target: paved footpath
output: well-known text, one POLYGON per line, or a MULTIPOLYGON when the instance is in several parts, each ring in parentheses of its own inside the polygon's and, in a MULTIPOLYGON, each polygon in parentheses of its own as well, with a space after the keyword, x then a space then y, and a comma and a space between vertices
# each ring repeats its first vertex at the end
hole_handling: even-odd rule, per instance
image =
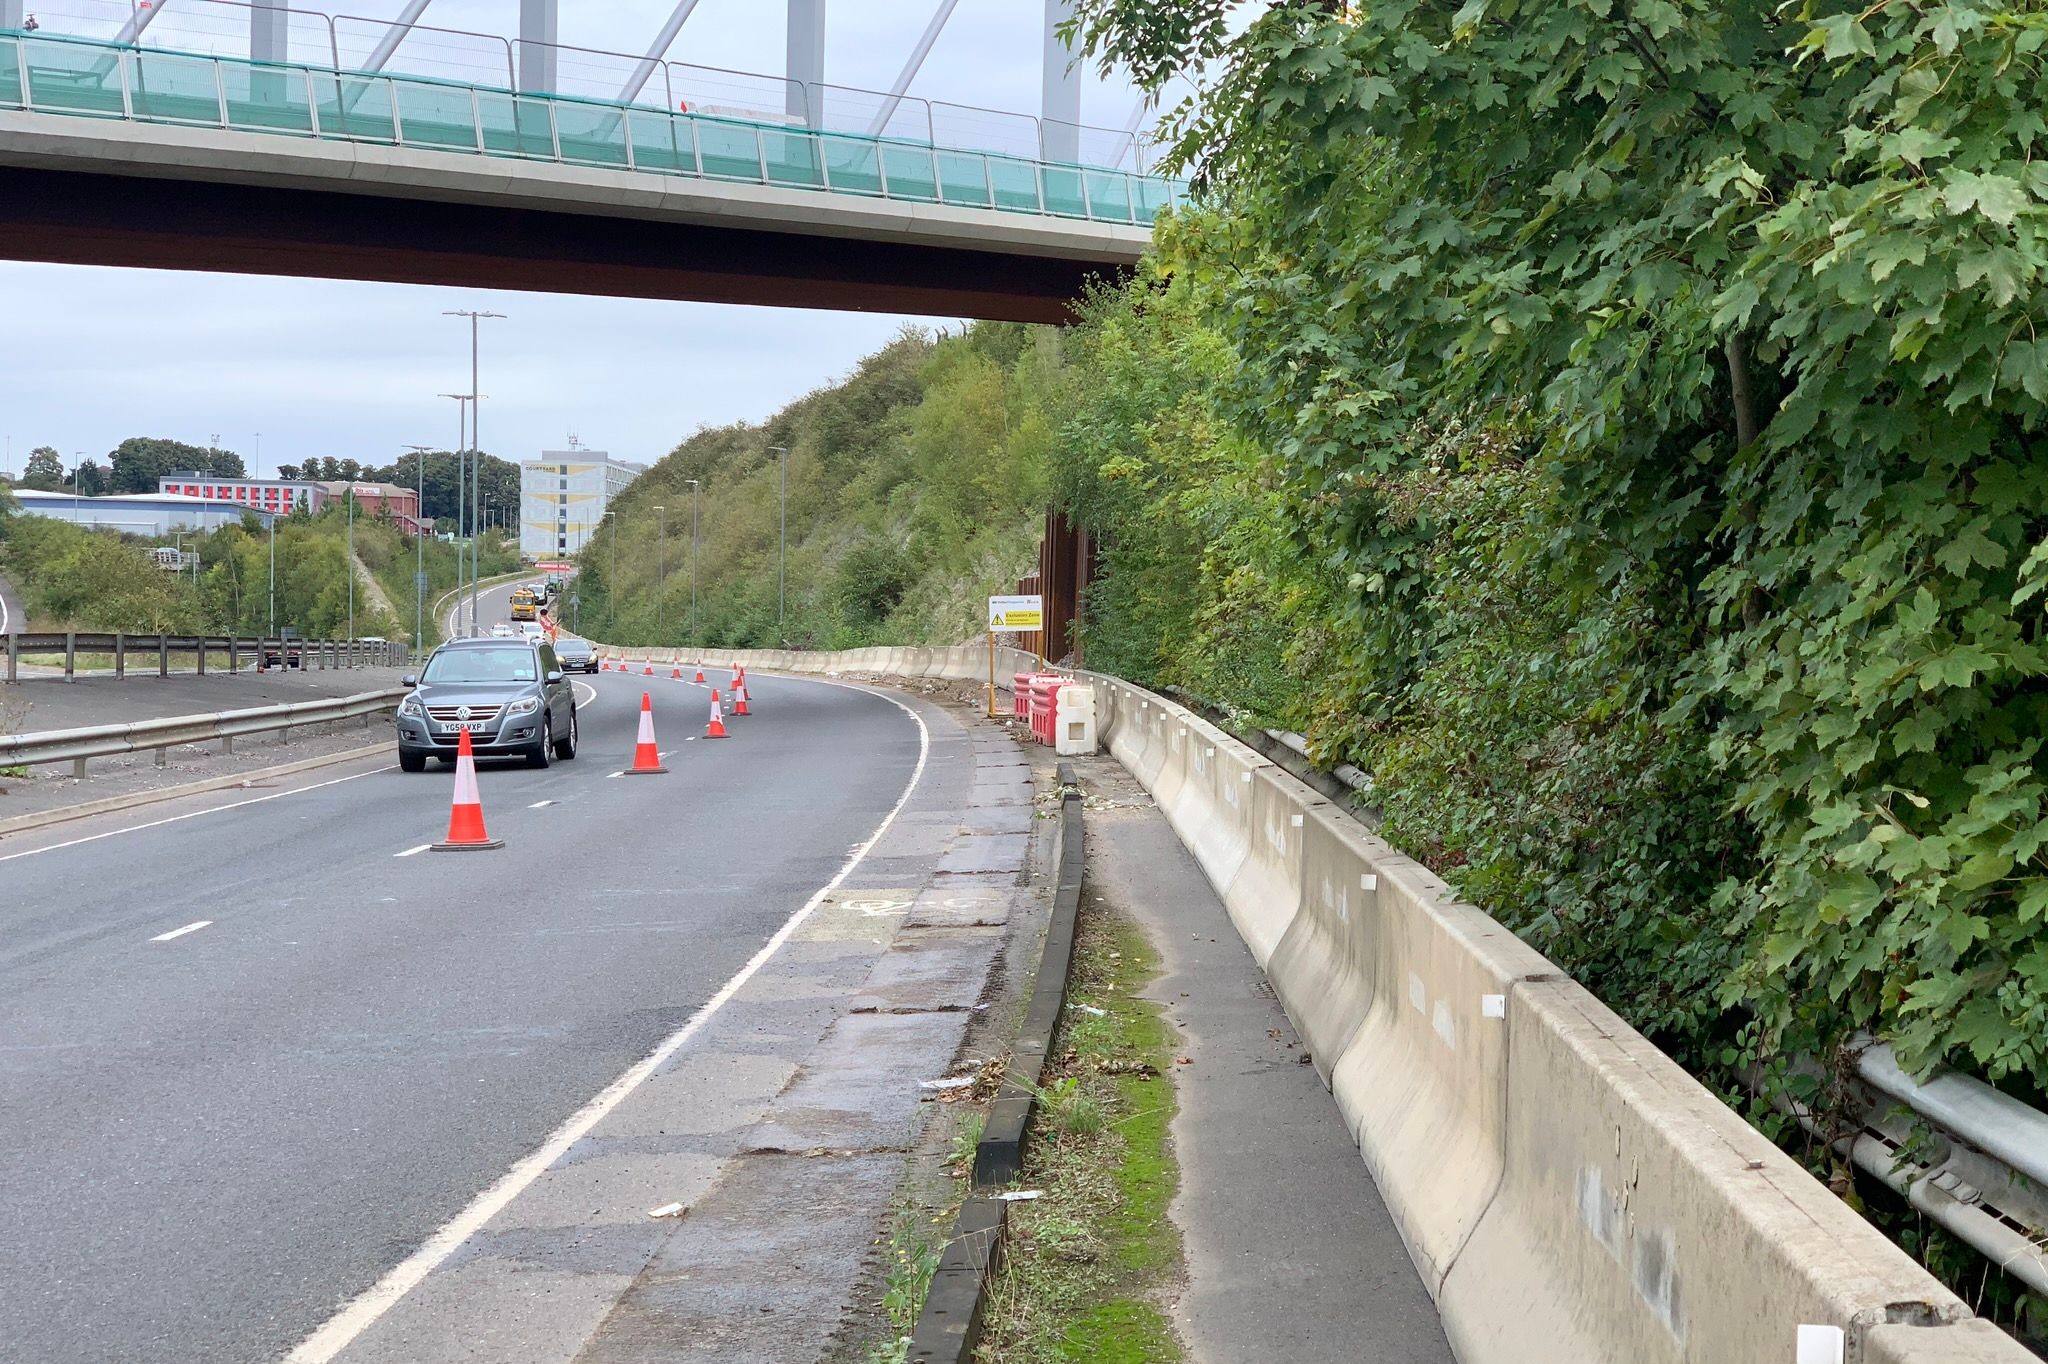
POLYGON ((1161 954, 1164 972, 1145 994, 1164 1005, 1193 1064, 1173 1069, 1181 1107, 1171 1130, 1182 1182, 1169 1213, 1185 1235, 1187 1285, 1168 1310, 1195 1364, 1272 1360, 1306 1364, 1451 1364, 1452 1356, 1435 1312, 1340 1114, 1273 993, 1203 874, 1148 795, 1113 758, 1076 759, 1077 775, 1088 797, 1085 905, 1104 904, 1140 924, 1161 954))

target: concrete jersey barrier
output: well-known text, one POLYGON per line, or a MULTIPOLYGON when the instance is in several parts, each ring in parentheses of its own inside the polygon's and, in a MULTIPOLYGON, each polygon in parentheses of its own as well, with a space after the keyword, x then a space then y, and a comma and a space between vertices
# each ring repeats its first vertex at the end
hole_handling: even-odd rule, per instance
MULTIPOLYGON (((1204 870, 1312 1051, 1464 1364, 1774 1364, 1793 1361, 1800 1326, 1840 1328, 1843 1364, 2026 1364, 2034 1357, 1964 1304, 1792 1160, 1548 960, 1310 788, 1183 707, 1122 680, 1081 672, 1095 687, 1101 741, 1148 790, 1204 870)), ((836 652, 706 651, 705 666, 983 680, 988 662, 983 645, 836 652)), ((998 650, 997 686, 1036 666, 1030 654, 998 650)))

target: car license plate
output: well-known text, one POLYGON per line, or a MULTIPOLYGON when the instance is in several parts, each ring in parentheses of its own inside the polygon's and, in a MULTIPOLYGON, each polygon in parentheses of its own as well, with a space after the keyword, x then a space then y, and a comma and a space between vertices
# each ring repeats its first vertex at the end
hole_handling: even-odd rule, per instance
POLYGON ((439 722, 439 731, 443 733, 455 733, 466 730, 472 733, 482 733, 487 725, 482 721, 467 721, 465 722, 439 722))

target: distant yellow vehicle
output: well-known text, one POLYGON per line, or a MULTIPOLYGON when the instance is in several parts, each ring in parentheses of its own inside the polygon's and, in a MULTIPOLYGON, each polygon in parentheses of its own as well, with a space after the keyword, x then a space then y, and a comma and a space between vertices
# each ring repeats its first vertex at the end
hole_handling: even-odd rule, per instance
POLYGON ((510 595, 511 618, 515 621, 532 621, 536 619, 539 603, 536 593, 529 588, 523 586, 514 590, 510 595))

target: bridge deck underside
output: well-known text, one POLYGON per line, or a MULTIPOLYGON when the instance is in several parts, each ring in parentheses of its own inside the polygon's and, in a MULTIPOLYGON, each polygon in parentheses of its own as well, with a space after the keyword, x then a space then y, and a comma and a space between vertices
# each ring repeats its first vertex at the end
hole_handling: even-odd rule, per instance
POLYGON ((752 226, 724 226, 327 189, 105 173, 61 167, 0 166, 0 257, 40 262, 371 280, 565 293, 1065 323, 1089 276, 1114 276, 1115 264, 915 242, 876 240, 752 226))

